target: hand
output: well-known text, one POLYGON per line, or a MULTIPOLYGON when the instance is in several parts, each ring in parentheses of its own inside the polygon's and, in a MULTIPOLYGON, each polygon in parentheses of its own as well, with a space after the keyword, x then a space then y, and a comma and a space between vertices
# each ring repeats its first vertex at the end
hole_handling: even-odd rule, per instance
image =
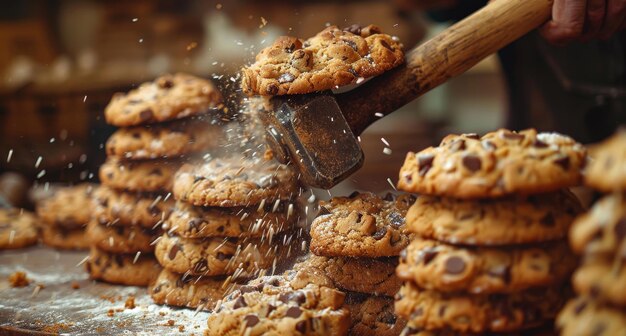
POLYGON ((626 0, 554 0, 554 4, 552 10, 552 20, 545 24, 541 29, 542 35, 550 42, 557 44, 563 44, 575 40, 586 41, 596 38, 606 39, 610 37, 619 30, 624 28, 626 21, 626 0))

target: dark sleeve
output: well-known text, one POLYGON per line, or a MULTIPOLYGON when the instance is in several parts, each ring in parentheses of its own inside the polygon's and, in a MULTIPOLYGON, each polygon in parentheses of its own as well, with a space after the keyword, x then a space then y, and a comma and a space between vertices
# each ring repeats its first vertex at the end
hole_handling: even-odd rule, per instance
POLYGON ((483 7, 487 2, 486 0, 459 0, 459 4, 455 6, 450 8, 431 11, 428 12, 428 15, 432 20, 440 22, 453 21, 459 21, 466 17, 472 13, 483 7))

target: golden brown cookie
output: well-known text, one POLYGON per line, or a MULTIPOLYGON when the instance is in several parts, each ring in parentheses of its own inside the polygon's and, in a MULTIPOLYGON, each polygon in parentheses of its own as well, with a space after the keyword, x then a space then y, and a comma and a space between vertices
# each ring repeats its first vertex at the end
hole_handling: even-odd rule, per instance
POLYGON ((106 151, 108 156, 126 160, 137 160, 171 158, 187 157, 194 153, 203 152, 217 148, 223 141, 225 136, 222 127, 211 122, 194 119, 187 119, 165 124, 160 124, 119 129, 106 141, 106 151))
POLYGON ((491 198, 514 194, 530 194, 553 191, 577 185, 582 179, 581 171, 586 161, 586 149, 569 137, 555 133, 538 133, 532 128, 515 133, 504 128, 480 137, 475 134, 449 135, 444 138, 438 147, 430 147, 418 153, 409 152, 399 174, 398 188, 409 192, 458 198, 491 198))
POLYGON ((395 38, 383 33, 378 27, 371 25, 364 27, 355 25, 342 30, 334 26, 330 26, 306 41, 293 37, 281 36, 270 46, 262 50, 256 57, 255 63, 242 69, 242 90, 249 95, 269 95, 302 94, 333 89, 340 86, 355 83, 360 79, 376 76, 403 63, 404 59, 403 46, 395 38))
POLYGON ((334 289, 314 284, 309 284, 304 287, 293 287, 288 280, 280 276, 265 276, 254 280, 227 296, 223 303, 219 304, 209 317, 207 334, 232 336, 245 334, 246 335, 346 335, 350 325, 349 311, 343 307, 345 294, 334 289))
POLYGON ((216 304, 232 291, 239 288, 238 284, 229 282, 227 278, 219 277, 200 277, 182 274, 176 274, 164 268, 149 289, 149 293, 155 303, 181 307, 198 308, 208 310, 212 310, 216 304))
POLYGON ((139 256, 130 254, 119 254, 109 253, 95 248, 91 248, 89 258, 85 265, 87 271, 92 279, 99 280, 111 283, 133 286, 147 286, 155 280, 162 269, 152 254, 139 254, 139 256))
POLYGON ((494 200, 461 200, 449 198, 429 196, 420 196, 415 203, 408 211, 406 218, 408 230, 419 236, 447 242, 453 244, 478 245, 501 245, 522 244, 561 239, 567 235, 567 231, 577 215, 582 212, 582 207, 576 197, 566 189, 554 193, 540 194, 523 197, 511 197, 494 200))
POLYGON ((248 276, 254 275, 265 269, 270 268, 286 255, 285 246, 281 246, 279 236, 273 237, 274 244, 271 244, 270 240, 222 238, 187 239, 165 234, 157 241, 155 255, 163 267, 176 273, 207 276, 229 275, 248 276))
POLYGON ((38 222, 36 217, 31 213, 23 210, 12 208, 0 208, 0 250, 5 249, 15 249, 30 246, 36 244, 38 239, 38 222))
POLYGON ((105 224, 101 224, 94 220, 90 222, 87 228, 87 237, 92 245, 103 251, 114 253, 120 253, 133 254, 139 251, 147 253, 151 253, 155 250, 153 241, 162 234, 160 229, 151 229, 138 226, 109 226, 105 224))
POLYGON ((174 75, 164 75, 151 82, 144 83, 125 94, 121 93, 115 94, 105 110, 105 116, 107 123, 120 127, 126 127, 168 121, 205 113, 219 105, 222 100, 221 94, 210 81, 186 74, 178 73, 174 75))
POLYGON ((594 188, 605 192, 620 191, 626 190, 626 129, 621 127, 613 136, 594 147, 591 157, 585 171, 585 183, 594 188))
POLYGON ((102 184, 114 189, 131 191, 136 192, 169 192, 172 188, 174 175, 182 163, 177 161, 164 160, 126 161, 119 160, 113 157, 109 157, 99 169, 99 176, 102 184))
POLYGON ((37 205, 37 214, 44 224, 57 226, 72 229, 84 227, 90 220, 92 215, 91 196, 95 186, 92 184, 85 183, 70 187, 63 188, 55 192, 53 196, 44 200, 37 205))
POLYGON ((623 335, 626 328, 626 312, 622 309, 618 309, 602 305, 587 297, 579 297, 568 302, 564 309, 560 312, 556 322, 556 327, 562 336, 582 336, 591 335, 604 336, 623 335))
POLYGON ((287 166, 273 161, 267 161, 255 158, 246 158, 242 156, 233 156, 226 158, 215 158, 205 163, 196 165, 186 164, 176 174, 173 191, 176 199, 198 206, 243 207, 252 206, 262 203, 272 203, 276 200, 285 200, 290 199, 298 195, 298 185, 294 170, 287 166))
POLYGON ((523 291, 512 294, 500 295, 445 294, 434 291, 423 290, 411 283, 405 283, 396 297, 395 312, 417 327, 426 330, 443 330, 448 329, 460 332, 484 333, 493 332, 508 332, 540 326, 553 319, 569 297, 569 292, 567 286, 562 286, 555 288, 541 288, 523 291))
POLYGON ((59 226, 43 225, 42 228, 42 242, 46 245, 59 249, 76 250, 82 250, 90 248, 90 244, 84 228, 67 229, 59 226))
POLYGON ((586 253, 589 254, 613 255, 623 243, 626 236, 626 199, 624 195, 620 193, 614 193, 603 198, 595 203, 590 210, 576 219, 570 231, 570 244, 573 250, 580 254, 586 253))
POLYGON ((170 214, 175 202, 172 197, 160 195, 156 195, 120 192, 104 186, 100 186, 94 193, 94 212, 95 218, 99 223, 111 225, 137 225, 148 228, 155 228, 164 222, 170 214))
POLYGON ((575 256, 570 252, 566 242, 559 242, 528 246, 500 248, 480 247, 459 247, 425 239, 416 238, 402 254, 396 274, 403 280, 415 282, 421 288, 443 292, 466 292, 478 294, 503 293, 515 293, 532 287, 551 286, 567 282, 577 263, 575 256))
POLYGON ((320 214, 313 222, 311 226, 311 250, 315 255, 332 256, 365 257, 383 257, 398 256, 403 249, 408 245, 410 237, 406 228, 405 217, 407 209, 415 200, 414 196, 406 194, 396 198, 390 194, 384 198, 379 197, 371 193, 360 193, 356 192, 349 197, 336 197, 327 202, 322 202, 320 214))
POLYGON ((395 269, 398 264, 398 258, 360 258, 338 257, 326 257, 311 255, 304 261, 296 264, 293 267, 295 274, 293 281, 298 281, 301 283, 314 283, 323 284, 329 287, 336 288, 347 291, 371 294, 385 296, 394 296, 402 285, 402 280, 395 273, 395 269), (319 282, 318 277, 325 278, 319 282))
POLYGON ((300 215, 293 204, 283 200, 274 210, 274 203, 268 203, 263 207, 237 207, 231 208, 209 207, 196 207, 184 202, 178 201, 172 213, 166 222, 165 229, 179 236, 186 238, 227 237, 267 237, 288 230, 293 227, 300 215))

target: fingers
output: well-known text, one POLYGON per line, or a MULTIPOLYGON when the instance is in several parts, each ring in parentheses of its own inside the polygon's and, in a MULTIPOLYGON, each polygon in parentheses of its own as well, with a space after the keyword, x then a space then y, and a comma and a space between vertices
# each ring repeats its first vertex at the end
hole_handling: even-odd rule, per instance
POLYGON ((601 29, 602 29, 605 18, 606 10, 606 4, 607 0, 588 0, 584 25, 584 33, 580 40, 588 40, 592 38, 597 36, 601 29))
MULTIPOLYGON (((582 35, 586 16, 587 4, 587 0, 555 0, 552 10, 552 19, 541 28, 541 34, 550 42, 556 44, 562 44, 578 38, 582 35)), ((612 0, 615 1, 625 1, 623 0, 612 0)))
POLYGON ((617 31, 624 26, 624 19, 626 12, 626 0, 607 0, 606 10, 606 14, 604 24, 601 29, 599 33, 599 37, 606 39, 610 37, 617 31))

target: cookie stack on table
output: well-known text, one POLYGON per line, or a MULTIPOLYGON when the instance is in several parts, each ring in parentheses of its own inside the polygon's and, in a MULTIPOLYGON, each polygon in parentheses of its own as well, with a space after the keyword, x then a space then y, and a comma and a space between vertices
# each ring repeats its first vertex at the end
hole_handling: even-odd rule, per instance
POLYGON ((160 236, 162 223, 166 219, 174 205, 171 193, 174 174, 181 165, 195 155, 202 155, 206 149, 217 147, 222 131, 220 126, 215 125, 213 112, 221 101, 221 95, 210 81, 183 74, 161 76, 152 82, 145 83, 125 94, 115 94, 105 111, 107 123, 120 127, 106 142, 107 161, 100 168, 101 187, 94 192, 95 215, 88 228, 91 251, 86 267, 92 278, 119 284, 146 286, 154 280, 160 271, 160 267, 154 256, 154 240, 160 236))
POLYGON ((45 245, 60 249, 89 249, 89 243, 86 237, 86 232, 85 228, 90 221, 92 216, 92 210, 91 197, 94 190, 94 185, 85 183, 75 186, 62 188, 53 195, 39 203, 36 210, 38 216, 42 224, 42 240, 45 245))
POLYGON ((290 167, 262 159, 233 154, 229 156, 209 158, 202 163, 184 165, 175 176, 173 193, 176 200, 175 209, 167 221, 166 230, 156 245, 156 257, 164 269, 150 291, 155 302, 178 306, 195 307, 199 309, 211 309, 227 294, 238 287, 240 282, 267 272, 273 273, 281 260, 296 252, 299 233, 292 230, 299 216, 294 199, 299 195, 299 188, 294 172, 290 167))
POLYGON ((568 281, 577 261, 568 248, 566 238, 569 226, 581 209, 578 199, 565 188, 579 184, 586 155, 584 147, 568 137, 553 133, 538 133, 532 129, 516 132, 502 129, 480 137, 474 134, 452 135, 445 137, 438 147, 430 147, 418 153, 408 153, 400 172, 398 189, 421 194, 408 211, 406 219, 408 228, 416 237, 401 255, 397 273, 405 282, 396 297, 396 312, 409 321, 403 335, 421 334, 426 335, 512 333, 550 329, 555 316, 569 296, 568 281))
POLYGON ((352 322, 350 332, 356 335, 399 335, 406 322, 402 319, 396 318, 393 308, 393 297, 401 286, 401 281, 395 274, 399 254, 408 245, 410 238, 405 225, 405 216, 408 208, 415 200, 414 196, 406 194, 397 197, 389 194, 383 198, 373 194, 356 192, 348 197, 336 197, 327 202, 321 202, 320 212, 311 225, 310 233, 311 237, 310 248, 313 255, 303 263, 296 265, 295 269, 300 272, 297 276, 305 276, 309 274, 322 275, 330 279, 332 286, 347 292, 346 305, 350 309, 352 322))
POLYGON ((591 151, 589 164, 586 170, 585 181, 588 186, 608 194, 594 204, 590 210, 575 221, 570 232, 570 245, 575 252, 583 256, 582 264, 576 271, 572 279, 573 286, 578 295, 576 299, 571 300, 557 318, 557 326, 562 335, 624 335, 626 331, 626 239, 626 131, 622 129, 611 138, 600 144, 591 151))

